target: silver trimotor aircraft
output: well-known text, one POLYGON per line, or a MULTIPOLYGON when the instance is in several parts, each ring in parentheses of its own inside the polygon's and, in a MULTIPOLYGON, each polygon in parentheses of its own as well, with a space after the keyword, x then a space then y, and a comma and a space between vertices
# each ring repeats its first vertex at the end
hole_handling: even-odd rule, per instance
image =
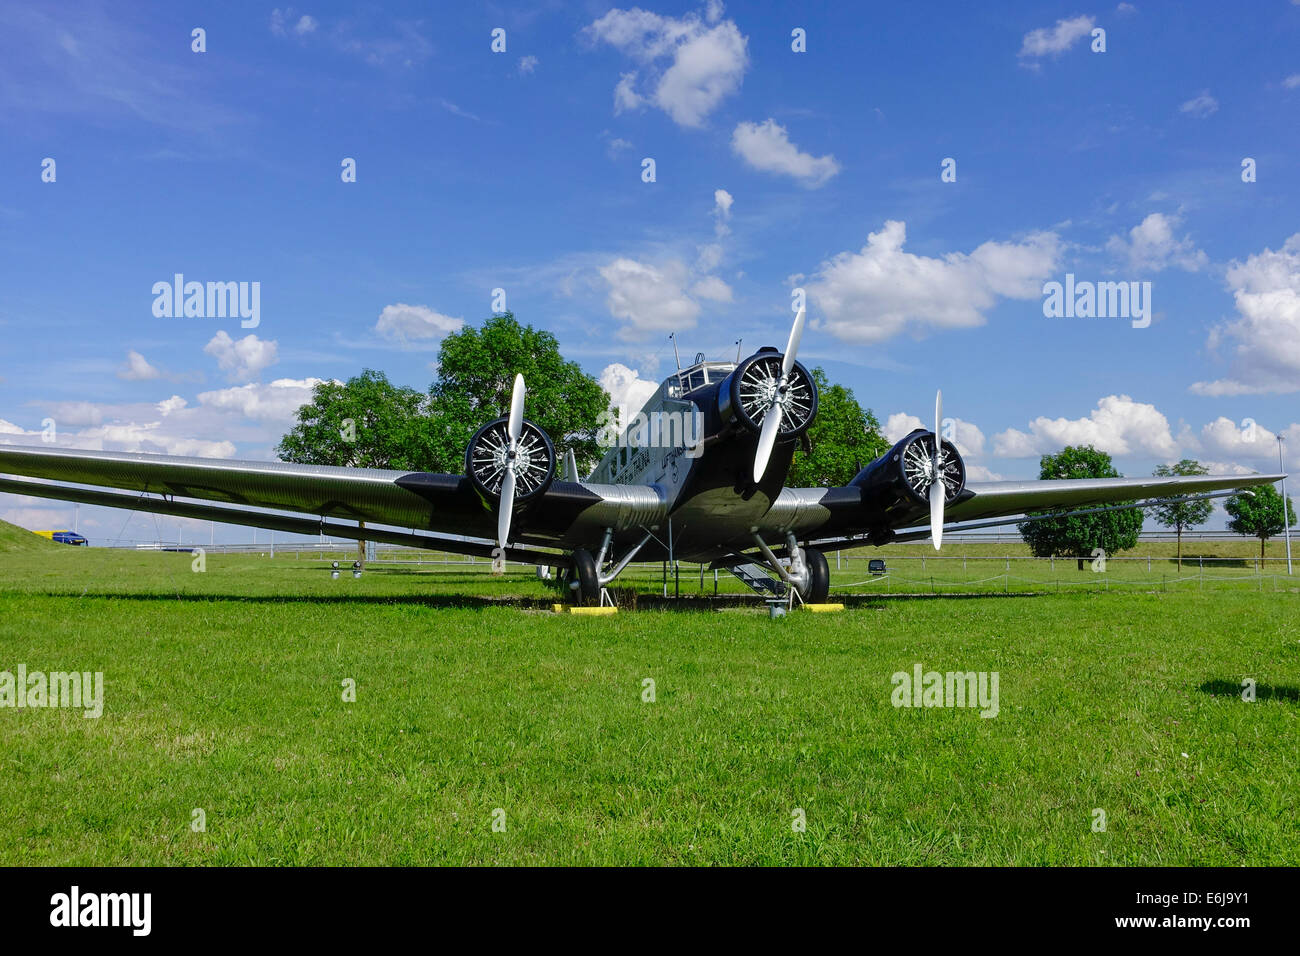
POLYGON ((934 431, 914 430, 842 487, 788 488, 784 484, 797 444, 816 417, 818 396, 813 379, 796 358, 806 316, 800 309, 784 352, 765 347, 737 364, 702 360, 669 376, 642 410, 644 421, 697 422, 700 428, 651 428, 652 442, 626 431, 589 477, 578 480, 571 452, 564 480, 556 480, 557 458, 550 437, 524 417, 525 386, 517 375, 508 414, 479 428, 467 447, 465 475, 10 446, 0 446, 0 472, 62 483, 0 478, 0 491, 306 534, 324 534, 513 560, 562 569, 561 583, 571 602, 591 604, 633 559, 704 562, 733 571, 758 593, 783 595, 792 587, 804 602, 821 603, 828 594, 829 572, 824 550, 931 538, 937 550, 945 532, 1014 523, 1006 517, 1043 509, 1085 514, 1173 496, 1219 497, 1235 489, 1279 481, 1280 475, 969 482, 957 447, 941 437, 941 403, 936 399, 934 431))

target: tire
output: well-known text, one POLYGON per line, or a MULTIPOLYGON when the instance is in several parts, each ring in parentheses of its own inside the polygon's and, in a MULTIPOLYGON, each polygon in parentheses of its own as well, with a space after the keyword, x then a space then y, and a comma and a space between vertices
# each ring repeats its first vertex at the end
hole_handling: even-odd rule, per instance
POLYGON ((808 583, 804 591, 800 591, 800 596, 806 604, 818 604, 825 603, 829 594, 830 581, 829 566, 826 558, 821 551, 811 548, 804 548, 804 560, 808 570, 808 583))
POLYGON ((600 590, 595 560, 590 551, 581 548, 573 553, 574 567, 565 571, 563 578, 566 593, 565 597, 568 602, 580 606, 590 606, 599 602, 600 590), (579 586, 573 587, 575 580, 579 586))

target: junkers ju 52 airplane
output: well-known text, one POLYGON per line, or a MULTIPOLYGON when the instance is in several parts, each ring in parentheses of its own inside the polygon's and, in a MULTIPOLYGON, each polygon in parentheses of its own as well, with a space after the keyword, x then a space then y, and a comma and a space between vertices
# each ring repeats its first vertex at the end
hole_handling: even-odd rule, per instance
POLYGON ((737 363, 699 361, 669 376, 642 410, 644 414, 683 412, 698 416, 699 434, 679 429, 674 440, 640 448, 621 438, 588 478, 578 480, 570 452, 564 480, 558 480, 555 446, 542 429, 524 417, 525 385, 517 375, 508 414, 482 426, 468 443, 465 474, 460 475, 0 445, 0 472, 62 483, 0 478, 0 491, 300 533, 363 539, 499 558, 561 569, 560 582, 572 603, 592 604, 632 560, 686 560, 732 570, 756 591, 823 603, 830 587, 826 550, 930 538, 938 550, 945 532, 1014 523, 1006 517, 1041 509, 1085 513, 1175 496, 1218 497, 1234 489, 1281 480, 1279 475, 970 482, 955 444, 942 438, 940 400, 936 400, 934 431, 914 430, 842 487, 788 488, 784 484, 797 445, 817 414, 817 389, 807 369, 796 360, 806 318, 800 309, 783 353, 767 347, 737 363))

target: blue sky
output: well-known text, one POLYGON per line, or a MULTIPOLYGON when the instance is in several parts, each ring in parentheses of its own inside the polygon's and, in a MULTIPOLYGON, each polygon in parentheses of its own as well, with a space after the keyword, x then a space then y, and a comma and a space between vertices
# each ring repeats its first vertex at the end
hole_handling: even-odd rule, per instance
MULTIPOLYGON (((596 3, 446 4, 5 4, 0 63, 0 441, 34 445, 51 418, 61 445, 266 459, 316 378, 346 378, 369 366, 423 389, 442 334, 490 315, 495 288, 520 319, 553 330, 566 353, 628 400, 672 368, 671 329, 684 353, 721 358, 786 340, 793 287, 807 290, 810 322, 801 357, 848 386, 896 433, 928 419, 939 386, 975 478, 1036 477, 1038 455, 1086 440, 1112 452, 1126 475, 1187 456, 1226 471, 1273 470, 1279 431, 1300 457, 1300 176, 1300 4, 1262 0, 1245 13, 1224 4, 653 4, 643 8, 596 3), (1142 329, 1126 318, 1046 318, 1042 286, 1070 273, 1080 281, 1150 282, 1153 321, 1142 329), (155 316, 153 285, 178 273, 193 281, 260 282, 260 321, 155 316), (356 182, 341 181, 344 159, 356 160, 356 182), (940 179, 944 159, 956 160, 955 182, 940 179), (205 52, 193 51, 193 29, 204 29, 205 52), (1243 159, 1254 160, 1255 182, 1243 182, 1243 159)), ((71 507, 0 495, 0 516, 33 527, 71 526, 71 507)), ((94 540, 118 534, 123 517, 83 508, 82 527, 94 540)), ((153 518, 137 518, 126 536, 155 537, 153 518)))

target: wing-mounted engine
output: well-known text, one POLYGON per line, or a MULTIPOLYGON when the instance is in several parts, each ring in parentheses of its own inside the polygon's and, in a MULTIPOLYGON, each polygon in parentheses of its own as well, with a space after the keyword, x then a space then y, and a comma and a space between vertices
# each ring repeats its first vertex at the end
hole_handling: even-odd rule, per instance
MULTIPOLYGON (((899 511, 920 516, 931 509, 931 487, 934 483, 936 439, 935 433, 917 428, 893 446, 889 451, 866 466, 852 481, 851 485, 862 489, 864 507, 892 517, 899 511)), ((966 472, 963 460, 952 442, 944 440, 939 443, 938 470, 942 480, 945 504, 951 504, 964 495, 966 472)))
POLYGON ((498 511, 498 546, 505 549, 513 515, 526 509, 529 503, 543 495, 555 477, 557 464, 554 446, 548 435, 536 424, 523 418, 525 389, 522 376, 516 376, 510 414, 487 423, 474 433, 466 449, 466 473, 480 496, 498 511))
POLYGON ((776 441, 793 439, 806 431, 817 415, 818 393, 814 380, 806 368, 795 360, 805 320, 805 312, 801 308, 796 317, 786 350, 783 354, 770 347, 761 350, 738 365, 718 388, 718 411, 722 422, 738 426, 759 436, 753 478, 756 483, 761 480, 776 441))
MULTIPOLYGON (((494 503, 500 499, 509 459, 510 440, 508 430, 508 418, 503 417, 490 422, 480 428, 472 437, 466 450, 466 470, 476 490, 485 500, 494 503)), ((553 444, 545 432, 534 423, 524 419, 515 454, 515 504, 520 507, 546 491, 556 474, 556 457, 553 444)))

